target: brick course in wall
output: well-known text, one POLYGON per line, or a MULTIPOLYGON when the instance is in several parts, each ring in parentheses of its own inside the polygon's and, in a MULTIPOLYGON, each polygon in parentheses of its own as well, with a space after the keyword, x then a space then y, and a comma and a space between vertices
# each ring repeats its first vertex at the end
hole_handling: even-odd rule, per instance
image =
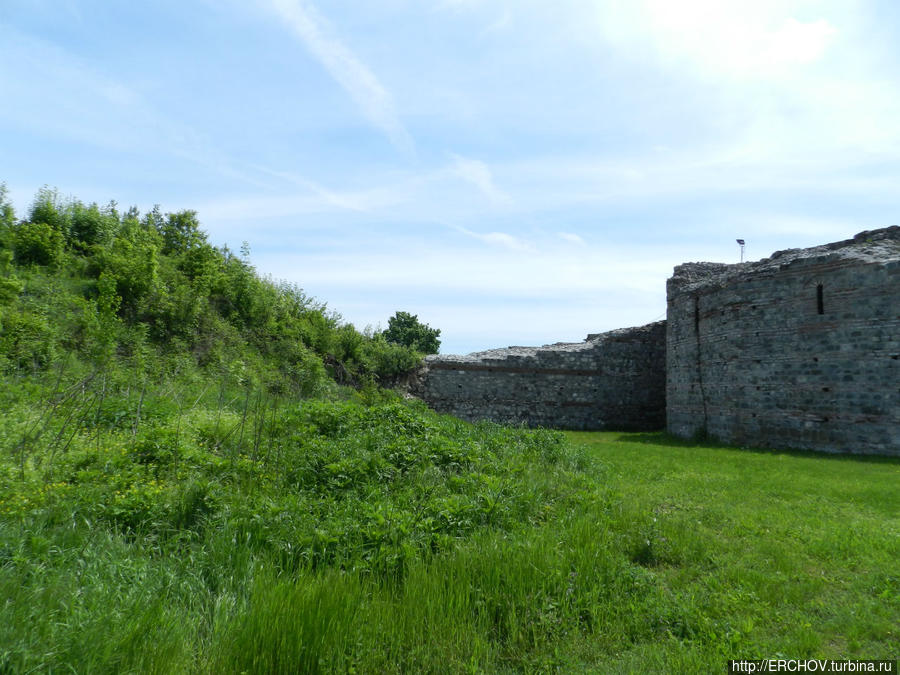
POLYGON ((783 251, 759 262, 734 265, 692 263, 679 266, 668 283, 667 342, 667 429, 681 437, 704 436, 739 445, 811 449, 843 453, 900 455, 900 227, 861 233, 851 240, 807 249, 783 251))
POLYGON ((585 430, 646 430, 663 428, 665 421, 665 321, 644 326, 589 336, 583 343, 559 344, 542 347, 513 347, 476 353, 465 356, 443 355, 429 357, 414 392, 436 410, 472 421, 486 419, 503 423, 585 430))

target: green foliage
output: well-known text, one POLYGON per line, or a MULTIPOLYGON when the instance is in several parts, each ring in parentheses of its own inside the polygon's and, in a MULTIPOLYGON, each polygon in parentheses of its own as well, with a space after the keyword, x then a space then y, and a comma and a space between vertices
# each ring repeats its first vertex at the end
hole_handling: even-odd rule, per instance
POLYGON ((63 236, 58 229, 43 221, 21 223, 13 229, 12 236, 15 261, 19 264, 26 265, 30 264, 43 265, 52 268, 56 267, 62 259, 64 241, 63 236))
POLYGON ((433 354, 438 352, 440 347, 439 335, 440 331, 418 321, 417 315, 413 315, 399 310, 388 321, 388 328, 383 332, 384 337, 388 342, 408 347, 425 354, 433 354))
POLYGON ((40 223, 45 224, 64 237, 68 236, 71 219, 70 214, 57 190, 45 186, 38 191, 30 208, 27 221, 31 223, 40 223))
POLYGON ((16 297, 22 292, 24 285, 12 272, 11 265, 13 257, 11 251, 0 250, 0 307, 11 304, 16 297))
POLYGON ((118 234, 109 247, 98 249, 92 265, 99 275, 105 274, 114 280, 117 294, 121 298, 122 310, 129 318, 136 319, 147 307, 147 303, 154 294, 160 293, 159 267, 160 237, 156 231, 141 226, 134 220, 128 220, 122 226, 118 234))
POLYGON ((0 182, 0 249, 7 245, 7 238, 11 229, 15 222, 15 214, 13 206, 8 200, 8 189, 5 183, 0 182))
POLYGON ((389 381, 414 369, 420 362, 420 355, 408 347, 387 341, 383 335, 377 335, 363 344, 360 351, 365 363, 369 364, 370 371, 383 381, 389 381))
POLYGON ((88 206, 76 201, 70 207, 70 223, 69 236, 72 242, 80 247, 87 247, 93 245, 98 245, 102 246, 108 244, 112 239, 120 225, 117 214, 109 209, 104 212, 94 203, 88 206))
MULTIPOLYGON (((7 336, 7 345, 19 345, 41 331, 35 316, 52 316, 59 324, 55 342, 42 350, 50 356, 73 348, 91 361, 130 351, 124 336, 141 334, 151 350, 172 353, 190 353, 202 367, 222 368, 239 359, 253 371, 252 379, 276 391, 308 397, 323 390, 330 382, 361 387, 370 382, 391 383, 416 366, 421 358, 413 347, 389 343, 382 337, 363 334, 305 295, 298 286, 260 277, 246 258, 209 244, 194 210, 165 214, 157 207, 142 217, 134 207, 121 216, 114 202, 103 208, 61 199, 57 191, 44 187, 34 199, 27 222, 12 225, 9 234, 15 265, 0 275, 0 301, 6 305, 4 316, 28 310, 32 315, 1 321, 19 327, 18 337, 7 336), (30 268, 28 308, 14 302, 26 288, 14 266, 44 266, 48 272, 30 268)), ((6 365, 23 363, 19 352, 3 361, 6 365)), ((31 368, 50 364, 46 358, 31 359, 31 368)))
POLYGON ((291 579, 281 578, 268 572, 253 582, 249 611, 234 616, 218 638, 221 648, 213 657, 213 671, 218 672, 281 673, 323 673, 342 672, 350 665, 345 655, 344 637, 355 627, 363 590, 357 580, 340 574, 329 574, 324 584, 317 578, 291 579))
POLYGON ((203 246, 207 241, 207 236, 200 228, 200 224, 195 211, 187 210, 167 215, 164 220, 156 223, 163 242, 163 254, 182 254, 203 246))
POLYGON ((58 338, 56 328, 46 316, 31 311, 15 312, 5 310, 2 317, 2 325, 0 325, 0 354, 4 357, 3 362, 14 367, 31 371, 45 368, 51 364, 58 352, 58 338))
POLYGON ((93 373, 71 367, 41 378, 8 380, 0 392, 0 444, 0 589, 0 662, 9 671, 49 670, 156 672, 708 672, 736 654, 796 654, 802 658, 890 657, 900 606, 896 576, 897 462, 677 445, 659 434, 560 434, 463 423, 395 400, 367 407, 344 402, 280 400, 248 385, 237 371, 217 381, 197 378, 173 362, 144 389, 129 387, 132 369, 93 373))

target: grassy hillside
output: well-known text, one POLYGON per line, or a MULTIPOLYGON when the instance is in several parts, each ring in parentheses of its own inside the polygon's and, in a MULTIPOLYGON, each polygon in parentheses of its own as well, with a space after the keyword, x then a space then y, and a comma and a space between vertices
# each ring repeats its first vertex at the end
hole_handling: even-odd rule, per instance
POLYGON ((162 214, 158 207, 142 215, 132 208, 121 214, 114 202, 104 207, 60 198, 56 192, 45 188, 38 193, 28 213, 17 220, 0 184, 0 372, 32 375, 62 367, 84 367, 96 373, 123 367, 130 383, 161 382, 194 370, 200 377, 215 376, 241 386, 248 381, 272 394, 306 396, 322 394, 336 383, 357 385, 388 381, 415 366, 421 355, 378 334, 364 334, 293 285, 260 277, 249 261, 247 248, 239 255, 210 243, 193 211, 162 214))
POLYGON ((378 386, 417 362, 420 354, 352 328, 292 287, 259 278, 245 257, 208 245, 193 213, 139 215, 62 200, 45 190, 21 220, 0 200, 0 661, 0 672, 711 672, 737 657, 896 657, 900 616, 898 461, 767 453, 679 444, 662 435, 566 434, 470 424, 437 415, 378 386))

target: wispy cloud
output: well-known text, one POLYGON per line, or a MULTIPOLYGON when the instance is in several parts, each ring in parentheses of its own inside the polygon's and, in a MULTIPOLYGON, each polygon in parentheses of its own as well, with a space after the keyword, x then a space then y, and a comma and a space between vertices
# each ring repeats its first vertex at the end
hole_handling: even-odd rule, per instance
POLYGON ((326 205, 357 212, 365 212, 370 210, 373 205, 372 197, 373 191, 351 193, 347 192, 340 192, 328 189, 317 182, 290 172, 278 171, 254 164, 252 168, 261 172, 306 189, 322 200, 326 205))
POLYGON ((498 246, 512 251, 521 252, 534 250, 533 246, 525 240, 510 234, 501 232, 496 232, 480 233, 458 226, 453 226, 454 229, 468 236, 494 246, 498 246))
POLYGON ((148 113, 135 104, 140 100, 135 91, 124 84, 99 72, 88 63, 56 45, 4 27, 0 27, 0 41, 4 46, 4 57, 0 66, 0 79, 3 83, 4 98, 17 104, 0 106, 0 121, 9 122, 20 128, 32 129, 44 135, 55 136, 108 148, 121 149, 133 147, 140 137, 133 128, 142 124, 148 113), (47 92, 52 92, 58 104, 47 105, 47 92), (126 125, 123 118, 131 118, 132 126, 126 125), (35 81, 42 84, 39 90, 34 87, 35 81), (102 106, 95 106, 98 100, 103 102, 102 106))
POLYGON ((439 10, 458 10, 480 6, 483 2, 483 0, 438 0, 436 7, 439 10))
POLYGON ((512 14, 509 9, 505 9, 495 22, 490 25, 485 31, 485 33, 490 33, 502 31, 510 27, 512 23, 512 14))
POLYGON ((563 232, 558 233, 560 238, 570 243, 578 245, 584 245, 585 243, 584 239, 580 236, 574 233, 563 232))
POLYGON ((493 175, 487 164, 482 161, 453 155, 452 172, 460 178, 473 185, 496 206, 513 204, 511 196, 499 188, 494 181, 493 175))
POLYGON ((93 147, 96 152, 120 152, 139 153, 145 157, 160 156, 183 159, 215 175, 228 177, 261 188, 266 185, 239 168, 236 162, 211 143, 205 134, 159 110, 140 90, 107 73, 100 63, 82 58, 75 53, 31 35, 0 27, 0 43, 4 44, 6 58, 0 64, 0 76, 7 99, 16 101, 18 105, 0 106, 0 121, 50 139, 72 141, 93 147), (48 105, 47 92, 53 92, 55 104, 48 105), (34 88, 34 82, 42 82, 42 87, 34 88))
POLYGON ((311 53, 354 101, 369 122, 387 136, 394 145, 404 153, 410 154, 414 153, 414 141, 400 121, 391 95, 368 66, 364 63, 338 38, 333 34, 327 21, 312 4, 299 0, 267 0, 269 4, 311 53))

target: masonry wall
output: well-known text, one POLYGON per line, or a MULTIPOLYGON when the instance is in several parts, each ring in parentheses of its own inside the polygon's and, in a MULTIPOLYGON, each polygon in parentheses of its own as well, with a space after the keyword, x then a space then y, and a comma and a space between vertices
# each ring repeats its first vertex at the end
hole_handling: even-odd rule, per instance
POLYGON ((431 356, 426 359, 426 367, 415 392, 437 411, 451 414, 470 421, 487 419, 502 423, 580 430, 650 430, 663 428, 665 424, 665 322, 590 336, 582 343, 552 345, 543 347, 511 347, 462 356, 431 356))
POLYGON ((668 284, 667 355, 667 429, 681 437, 704 435, 732 444, 824 450, 828 452, 900 455, 900 227, 859 234, 852 240, 809 249, 782 252, 758 263, 735 265, 690 264, 678 266, 668 284))

